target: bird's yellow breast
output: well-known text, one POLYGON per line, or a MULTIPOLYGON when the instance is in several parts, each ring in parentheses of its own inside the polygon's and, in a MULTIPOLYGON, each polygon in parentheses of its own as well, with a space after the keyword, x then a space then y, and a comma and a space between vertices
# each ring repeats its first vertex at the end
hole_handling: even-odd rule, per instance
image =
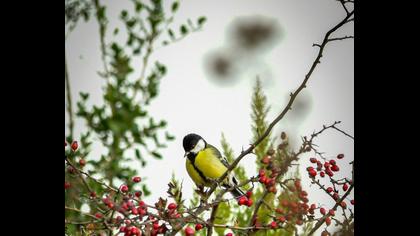
MULTIPOLYGON (((211 148, 206 148, 198 153, 195 159, 194 164, 197 169, 207 178, 212 179, 216 179, 220 177, 225 173, 227 169, 220 160, 215 154, 211 148)), ((201 177, 199 173, 194 167, 190 160, 187 157, 186 164, 187 171, 194 182, 198 185, 210 186, 211 183, 207 182, 201 177)))

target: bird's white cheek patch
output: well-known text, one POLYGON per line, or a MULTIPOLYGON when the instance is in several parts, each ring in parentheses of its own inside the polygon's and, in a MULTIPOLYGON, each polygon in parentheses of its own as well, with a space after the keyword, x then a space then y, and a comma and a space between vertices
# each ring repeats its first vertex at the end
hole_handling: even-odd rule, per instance
POLYGON ((197 153, 205 148, 205 144, 203 140, 199 140, 196 145, 191 151, 191 152, 196 153, 197 153))

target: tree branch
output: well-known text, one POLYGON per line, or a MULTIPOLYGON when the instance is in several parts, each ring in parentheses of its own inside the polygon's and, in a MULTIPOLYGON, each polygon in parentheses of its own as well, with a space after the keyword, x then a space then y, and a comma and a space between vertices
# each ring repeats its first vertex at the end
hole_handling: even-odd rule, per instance
POLYGON ((65 55, 65 79, 67 98, 67 102, 68 102, 67 106, 67 110, 69 117, 69 129, 71 138, 74 139, 73 133, 74 127, 74 116, 72 106, 72 102, 71 91, 70 86, 68 69, 67 65, 66 54, 65 55))

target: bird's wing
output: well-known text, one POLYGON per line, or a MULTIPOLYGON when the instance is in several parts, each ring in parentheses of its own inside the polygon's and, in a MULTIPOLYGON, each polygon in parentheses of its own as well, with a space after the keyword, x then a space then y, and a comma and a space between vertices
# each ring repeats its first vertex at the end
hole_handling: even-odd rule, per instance
POLYGON ((227 167, 231 164, 229 164, 227 159, 225 158, 227 157, 223 157, 219 150, 213 146, 209 144, 206 145, 214 151, 214 153, 226 168, 227 167))

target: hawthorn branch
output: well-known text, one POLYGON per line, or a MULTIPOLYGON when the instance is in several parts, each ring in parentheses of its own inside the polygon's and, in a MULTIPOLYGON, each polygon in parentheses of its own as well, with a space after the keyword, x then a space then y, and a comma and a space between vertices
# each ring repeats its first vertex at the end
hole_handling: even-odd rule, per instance
MULTIPOLYGON (((286 114, 292 107, 293 103, 300 92, 305 88, 308 81, 317 66, 320 62, 323 55, 324 50, 330 39, 331 34, 332 34, 341 27, 346 24, 348 19, 354 14, 354 9, 341 21, 326 33, 322 42, 319 46, 318 54, 311 66, 309 71, 306 75, 300 86, 294 91, 296 92, 291 93, 289 101, 286 106, 278 116, 270 123, 268 127, 262 135, 252 144, 236 158, 234 162, 229 166, 227 170, 217 181, 218 184, 236 167, 243 157, 251 153, 254 149, 257 146, 269 135, 274 127, 286 114)), ((211 195, 217 186, 217 184, 213 184, 209 191, 207 196, 211 195)))
POLYGON ((120 192, 116 189, 98 180, 82 170, 76 167, 69 161, 67 157, 66 156, 66 160, 68 164, 72 166, 72 167, 76 169, 75 170, 91 179, 97 183, 102 185, 111 191, 115 192, 116 193, 120 192))
MULTIPOLYGON (((325 221, 327 217, 331 216, 331 214, 329 212, 320 219, 318 221, 314 227, 309 233, 308 235, 312 235, 325 221)), ((332 209, 335 211, 336 211, 337 207, 340 206, 341 202, 348 196, 353 189, 354 188, 354 184, 352 184, 348 190, 336 203, 332 209)))
POLYGON ((74 138, 73 134, 74 126, 74 116, 72 106, 72 101, 70 85, 68 69, 67 65, 66 54, 65 57, 65 81, 66 85, 67 101, 68 102, 67 106, 67 110, 69 117, 69 127, 70 135, 73 139, 74 138))
POLYGON ((347 39, 354 39, 354 36, 347 36, 348 35, 341 37, 331 38, 327 41, 331 42, 334 41, 339 41, 347 39))
POLYGON ((83 215, 85 215, 95 219, 97 219, 94 215, 87 213, 81 211, 81 210, 74 208, 66 206, 65 205, 65 210, 69 210, 77 212, 83 215))
MULTIPOLYGON (((106 25, 104 21, 104 19, 101 19, 100 12, 102 7, 100 4, 99 0, 93 0, 93 4, 95 8, 96 14, 96 18, 98 22, 99 25, 100 41, 101 57, 103 64, 105 72, 105 75, 106 79, 109 75, 109 72, 106 59, 106 54, 107 56, 106 49, 105 39, 106 29, 106 25)), ((104 17, 106 16, 101 16, 104 17)))

